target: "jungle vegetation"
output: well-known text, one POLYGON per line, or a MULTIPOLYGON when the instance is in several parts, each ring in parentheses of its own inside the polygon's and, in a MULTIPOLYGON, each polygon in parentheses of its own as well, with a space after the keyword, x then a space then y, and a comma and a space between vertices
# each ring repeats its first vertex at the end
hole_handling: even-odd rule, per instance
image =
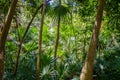
POLYGON ((120 0, 0 0, 0 80, 119 80, 120 78, 120 36, 120 0))

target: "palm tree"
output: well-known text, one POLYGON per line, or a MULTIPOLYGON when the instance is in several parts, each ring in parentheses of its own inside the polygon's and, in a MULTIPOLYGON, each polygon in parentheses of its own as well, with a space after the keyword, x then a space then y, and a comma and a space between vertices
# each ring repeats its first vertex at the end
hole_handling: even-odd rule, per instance
MULTIPOLYGON (((57 31, 57 35, 55 47, 54 58, 56 60, 57 54, 58 45, 59 41, 60 29, 61 17, 60 18, 61 15, 59 11, 58 16, 58 22, 57 31)), ((56 69, 56 61, 55 61, 54 65, 54 69, 56 69)), ((59 8, 61 5, 61 0, 59 0, 59 8)))
POLYGON ((40 57, 41 53, 42 49, 41 51, 42 45, 42 34, 43 30, 44 18, 46 7, 47 3, 46 5, 46 0, 44 0, 42 12, 42 16, 41 14, 42 18, 41 16, 40 26, 39 37, 39 41, 38 52, 37 59, 37 63, 36 76, 36 80, 40 80, 40 74, 39 76, 40 72, 40 57))
MULTIPOLYGON (((58 1, 54 0, 56 1, 53 0, 53 3, 55 3, 55 4, 56 5, 51 7, 51 6, 48 8, 49 12, 48 10, 48 15, 53 18, 54 21, 57 21, 57 29, 56 33, 57 31, 56 38, 55 46, 54 53, 54 69, 56 69, 56 65, 57 53, 59 43, 60 33, 60 28, 61 20, 66 18, 66 16, 69 12, 69 11, 68 7, 67 7, 63 5, 61 0, 58 1)), ((53 5, 54 5, 54 4, 53 4, 53 5)))
POLYGON ((2 32, 0 38, 0 80, 2 80, 4 72, 4 61, 5 49, 5 45, 6 39, 10 28, 11 22, 14 14, 14 10, 15 11, 18 0, 13 0, 9 9, 8 13, 6 17, 5 23, 4 23, 2 32))
POLYGON ((88 53, 86 57, 84 65, 82 69, 81 75, 80 76, 80 80, 94 80, 92 79, 93 71, 94 61, 96 53, 96 49, 98 38, 99 33, 101 26, 102 16, 103 12, 104 0, 99 0, 98 12, 97 13, 95 22, 94 27, 94 28, 91 39, 88 53))

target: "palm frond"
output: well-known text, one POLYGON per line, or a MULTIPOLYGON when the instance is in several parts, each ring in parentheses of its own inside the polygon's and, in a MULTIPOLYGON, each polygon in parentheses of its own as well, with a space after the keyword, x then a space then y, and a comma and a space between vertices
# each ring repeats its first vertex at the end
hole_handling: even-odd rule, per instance
POLYGON ((68 5, 66 4, 62 4, 60 5, 56 3, 56 5, 52 6, 54 5, 48 5, 46 11, 46 15, 52 18, 54 20, 52 21, 57 21, 58 19, 58 15, 60 15, 62 20, 63 21, 67 21, 68 20, 69 22, 70 18, 70 9, 68 5))

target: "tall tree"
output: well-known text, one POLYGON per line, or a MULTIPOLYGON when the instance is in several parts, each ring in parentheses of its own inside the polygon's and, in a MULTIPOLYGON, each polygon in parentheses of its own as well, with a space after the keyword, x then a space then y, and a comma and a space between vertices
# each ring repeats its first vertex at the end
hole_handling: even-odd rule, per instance
POLYGON ((44 18, 46 7, 47 3, 46 5, 46 0, 44 0, 42 12, 42 13, 41 17, 42 15, 40 23, 39 37, 39 43, 38 50, 37 61, 37 65, 36 76, 36 80, 40 80, 40 74, 39 76, 40 72, 40 57, 42 50, 41 51, 42 45, 42 34, 43 30, 44 18))
POLYGON ((84 65, 82 69, 81 75, 80 76, 80 80, 93 80, 92 77, 93 73, 94 61, 96 53, 96 49, 97 45, 98 37, 101 26, 101 24, 103 12, 104 0, 99 0, 98 12, 97 13, 95 22, 94 27, 94 28, 91 39, 88 53, 86 57, 84 65))
MULTIPOLYGON (((60 11, 58 14, 58 22, 57 31, 57 35, 55 47, 54 57, 56 61, 57 53, 58 45, 59 41, 60 29, 60 24, 61 20, 60 11)), ((56 62, 55 60, 54 67, 56 70, 56 62)), ((59 0, 59 6, 61 6, 61 0, 59 0)))
POLYGON ((8 13, 6 17, 5 23, 4 23, 2 32, 0 38, 0 80, 2 80, 4 72, 4 62, 5 48, 5 44, 6 40, 10 27, 13 16, 15 11, 18 0, 13 0, 9 9, 8 13))

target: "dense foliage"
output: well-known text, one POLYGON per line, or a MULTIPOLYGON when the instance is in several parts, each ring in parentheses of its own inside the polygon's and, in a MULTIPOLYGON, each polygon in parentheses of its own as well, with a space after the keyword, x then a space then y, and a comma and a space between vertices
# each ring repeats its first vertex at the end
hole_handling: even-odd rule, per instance
MULTIPOLYGON (((59 0, 47 0, 47 7, 45 12, 45 16, 43 29, 42 42, 42 52, 40 58, 41 63, 40 68, 40 74, 41 80, 79 80, 79 76, 86 56, 88 51, 90 39, 94 25, 95 16, 96 14, 98 5, 97 0, 61 0, 62 5, 59 5, 59 0), (57 57, 55 58, 54 59, 55 38, 56 40, 58 21, 58 14, 61 14, 60 33, 58 48, 57 53, 57 57), (57 67, 55 70, 54 66, 54 63, 56 63, 57 67)), ((14 72, 17 56, 19 48, 20 41, 22 38, 27 27, 37 8, 42 4, 42 0, 19 0, 17 6, 16 11, 14 15, 9 33, 7 39, 5 51, 6 52, 5 57, 5 66, 4 79, 7 80, 35 80, 36 74, 36 65, 38 49, 38 44, 39 28, 41 17, 41 9, 39 10, 28 31, 24 39, 22 44, 19 62, 18 66, 17 73, 16 75, 13 74, 14 72)), ((118 0, 113 1, 111 0, 106 0, 103 15, 102 25, 101 30, 99 36, 99 40, 97 46, 97 52, 95 62, 94 70, 94 74, 93 76, 99 80, 119 80, 120 78, 120 46, 119 48, 120 42, 120 37, 119 39, 120 33, 120 18, 119 20, 120 14, 120 1, 118 0)), ((3 25, 6 14, 10 6, 11 0, 0 0, 0 25, 3 25)))

